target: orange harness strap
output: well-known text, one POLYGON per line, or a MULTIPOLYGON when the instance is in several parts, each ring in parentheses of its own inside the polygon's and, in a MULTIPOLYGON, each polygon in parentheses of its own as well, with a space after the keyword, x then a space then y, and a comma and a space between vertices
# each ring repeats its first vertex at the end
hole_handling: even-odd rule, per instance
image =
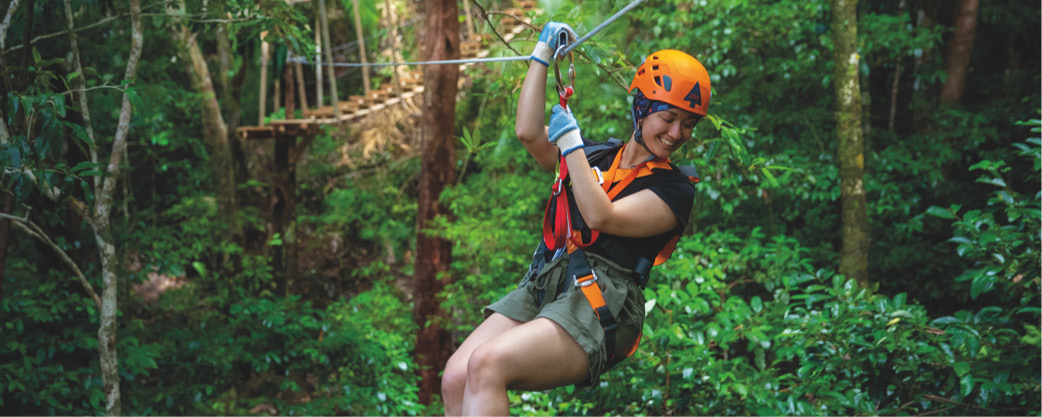
POLYGON ((615 350, 616 341, 615 337, 619 326, 607 305, 598 281, 597 275, 589 265, 582 250, 577 248, 569 253, 569 268, 573 274, 574 285, 579 288, 591 306, 605 334, 605 346, 609 367, 632 355, 638 349, 642 336, 640 332, 634 343, 625 355, 621 356, 616 355, 615 350))

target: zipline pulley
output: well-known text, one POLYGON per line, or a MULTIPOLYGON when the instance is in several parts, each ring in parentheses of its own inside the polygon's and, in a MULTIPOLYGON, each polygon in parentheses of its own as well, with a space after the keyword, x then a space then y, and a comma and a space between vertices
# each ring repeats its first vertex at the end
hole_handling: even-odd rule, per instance
POLYGON ((562 32, 558 47, 554 55, 554 69, 556 81, 556 87, 560 100, 561 107, 567 109, 567 102, 574 92, 573 88, 575 77, 574 57, 571 51, 564 52, 570 45, 571 41, 567 33, 562 32), (568 82, 566 85, 562 79, 560 68, 560 61, 565 59, 566 54, 569 61, 567 73, 568 75, 568 82))

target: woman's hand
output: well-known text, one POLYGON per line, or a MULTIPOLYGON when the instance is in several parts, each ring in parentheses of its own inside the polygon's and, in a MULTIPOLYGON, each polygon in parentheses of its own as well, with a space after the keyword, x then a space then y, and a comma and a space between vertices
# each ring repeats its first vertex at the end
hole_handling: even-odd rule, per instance
POLYGON ((554 143, 560 150, 562 156, 566 156, 576 149, 583 148, 584 144, 581 138, 580 130, 574 117, 568 108, 563 108, 559 105, 555 105, 552 109, 550 124, 548 130, 548 139, 550 143, 554 143))
POLYGON ((564 23, 556 22, 548 22, 543 28, 537 43, 531 55, 531 59, 547 67, 554 56, 558 48, 570 41, 574 41, 578 38, 570 26, 564 23))
POLYGON ((536 46, 532 53, 529 70, 522 85, 518 101, 515 125, 515 132, 518 138, 540 166, 548 172, 555 172, 559 154, 557 147, 548 140, 548 131, 545 122, 546 87, 549 63, 557 49, 568 39, 575 40, 575 33, 567 24, 556 22, 548 22, 543 28, 536 46))

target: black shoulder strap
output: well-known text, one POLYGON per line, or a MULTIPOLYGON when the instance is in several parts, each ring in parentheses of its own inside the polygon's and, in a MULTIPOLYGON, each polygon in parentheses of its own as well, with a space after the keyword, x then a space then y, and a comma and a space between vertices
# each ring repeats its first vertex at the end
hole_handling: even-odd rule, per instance
POLYGON ((604 153, 617 148, 622 145, 622 140, 615 138, 611 138, 605 142, 595 142, 588 144, 584 147, 584 151, 587 155, 587 159, 591 161, 597 161, 602 158, 604 153))
POLYGON ((692 164, 687 166, 683 166, 678 168, 679 172, 687 177, 692 183, 696 183, 700 182, 700 178, 695 167, 692 164))

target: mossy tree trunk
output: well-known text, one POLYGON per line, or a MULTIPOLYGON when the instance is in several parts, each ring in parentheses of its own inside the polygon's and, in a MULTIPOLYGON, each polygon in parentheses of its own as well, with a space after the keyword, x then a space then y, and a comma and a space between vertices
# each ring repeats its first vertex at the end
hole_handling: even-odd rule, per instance
POLYGON ((856 279, 863 287, 868 284, 867 272, 869 245, 869 232, 864 183, 864 141, 862 123, 862 104, 859 77, 859 55, 857 47, 857 0, 833 0, 832 34, 833 38, 835 71, 834 76, 834 88, 837 99, 836 119, 840 167, 840 179, 842 207, 842 252, 839 271, 848 277, 856 279))

